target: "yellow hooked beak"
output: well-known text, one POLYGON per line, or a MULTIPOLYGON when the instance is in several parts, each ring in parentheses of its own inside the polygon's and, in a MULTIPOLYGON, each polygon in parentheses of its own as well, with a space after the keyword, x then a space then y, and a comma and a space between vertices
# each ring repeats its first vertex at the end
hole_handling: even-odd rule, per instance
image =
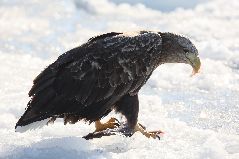
POLYGON ((194 75, 199 72, 201 64, 200 59, 199 57, 193 54, 187 54, 186 57, 189 61, 189 64, 193 67, 193 71, 192 75, 194 75))

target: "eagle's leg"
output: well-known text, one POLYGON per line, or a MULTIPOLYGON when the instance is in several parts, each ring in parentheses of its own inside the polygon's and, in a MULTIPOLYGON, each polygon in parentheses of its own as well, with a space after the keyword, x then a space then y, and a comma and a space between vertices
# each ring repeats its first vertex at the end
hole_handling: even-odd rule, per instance
POLYGON ((118 120, 116 118, 112 118, 110 119, 105 123, 101 123, 101 121, 99 120, 95 121, 95 129, 96 127, 95 132, 97 132, 102 131, 107 129, 110 128, 108 129, 113 129, 119 126, 120 125, 118 120))
POLYGON ((127 124, 126 127, 122 128, 122 130, 120 130, 124 135, 128 136, 132 136, 135 132, 139 131, 140 132, 145 136, 149 138, 151 137, 155 139, 157 138, 160 139, 160 136, 158 136, 164 132, 160 131, 147 131, 145 127, 145 126, 141 125, 143 124, 137 123, 139 108, 139 106, 138 95, 130 96, 131 95, 127 95, 123 97, 122 97, 120 101, 116 103, 116 111, 120 112, 125 116, 127 120, 127 124))
POLYGON ((145 136, 149 138, 151 138, 149 137, 161 139, 159 135, 163 132, 161 131, 146 131, 146 129, 142 124, 138 123, 137 122, 138 117, 139 107, 138 95, 131 96, 129 95, 124 95, 115 105, 116 112, 119 112, 126 117, 127 121, 126 125, 122 123, 120 125, 119 121, 116 126, 116 122, 117 120, 118 119, 112 118, 107 122, 103 124, 99 121, 96 121, 95 124, 96 128, 95 132, 89 134, 83 137, 84 138, 88 140, 88 139, 99 138, 103 136, 108 136, 115 135, 119 133, 124 135, 127 136, 132 136, 135 132, 139 131, 140 132, 145 136))
POLYGON ((135 127, 137 124, 138 117, 139 107, 138 95, 137 94, 133 96, 127 95, 123 96, 115 105, 116 112, 119 112, 126 117, 127 121, 127 122, 124 127, 120 130, 125 136, 131 136, 133 135, 135 131, 135 127))

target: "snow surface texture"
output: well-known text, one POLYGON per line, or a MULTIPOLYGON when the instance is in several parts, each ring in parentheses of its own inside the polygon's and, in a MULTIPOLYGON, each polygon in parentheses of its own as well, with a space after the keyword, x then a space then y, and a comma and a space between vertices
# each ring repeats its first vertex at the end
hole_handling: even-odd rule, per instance
MULTIPOLYGON (((14 0, 0 0, 0 7, 0 146, 0 158, 9 159, 61 159, 66 158, 70 159, 81 158, 144 158, 179 159, 183 158, 192 159, 223 159, 227 158, 234 159, 239 159, 239 28, 239 0, 214 0, 201 3, 190 9, 177 9, 170 12, 163 12, 145 7, 143 4, 118 4, 105 0, 90 0, 72 1, 53 0, 49 1, 43 0, 26 0, 22 1, 14 0), (66 126, 59 120, 53 125, 44 127, 38 130, 29 131, 25 133, 14 133, 14 125, 23 113, 29 99, 27 94, 32 85, 32 81, 37 74, 62 53, 81 44, 94 35, 111 31, 130 31, 143 29, 167 31, 186 35, 194 42, 198 49, 202 60, 202 66, 201 73, 190 78, 191 67, 181 64, 169 64, 160 66, 153 74, 151 78, 140 92, 140 106, 139 121, 151 130, 160 129, 164 131, 165 135, 161 141, 146 138, 137 132, 132 138, 113 136, 87 141, 80 137, 94 130, 94 125, 88 125, 82 122, 66 126)), ((120 115, 111 114, 113 115, 120 119, 120 115)))

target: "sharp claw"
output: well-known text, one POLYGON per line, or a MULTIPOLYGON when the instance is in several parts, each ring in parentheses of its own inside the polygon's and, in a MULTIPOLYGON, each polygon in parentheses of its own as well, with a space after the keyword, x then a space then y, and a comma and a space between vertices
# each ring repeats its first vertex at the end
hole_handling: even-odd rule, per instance
POLYGON ((120 123, 114 123, 115 126, 119 127, 120 125, 120 123))
POLYGON ((105 123, 114 123, 112 124, 116 127, 115 128, 120 126, 120 121, 119 120, 115 118, 111 118, 108 122, 105 123))
POLYGON ((161 139, 159 135, 156 135, 156 136, 158 139, 159 141, 161 139))
POLYGON ((117 118, 113 118, 115 119, 115 122, 116 120, 119 125, 120 123, 120 122, 117 118))
POLYGON ((114 123, 118 128, 121 124, 121 123, 118 119, 114 118, 115 119, 114 123))
POLYGON ((158 139, 160 140, 161 138, 164 134, 164 132, 160 131, 158 131, 157 134, 158 139))

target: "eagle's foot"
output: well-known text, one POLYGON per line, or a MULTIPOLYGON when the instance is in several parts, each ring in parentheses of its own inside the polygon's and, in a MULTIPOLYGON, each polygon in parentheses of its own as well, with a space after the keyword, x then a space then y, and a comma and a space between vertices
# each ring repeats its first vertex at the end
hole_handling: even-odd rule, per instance
POLYGON ((164 134, 161 130, 155 131, 148 131, 147 132, 146 127, 139 123, 137 123, 134 129, 134 133, 135 132, 139 131, 140 132, 145 136, 149 138, 151 137, 155 139, 160 139, 160 136, 164 134))
POLYGON ((120 126, 121 126, 121 124, 116 118, 113 118, 109 119, 106 123, 102 123, 98 120, 99 121, 95 121, 95 128, 96 128, 94 132, 93 133, 89 133, 88 135, 82 137, 85 138, 87 140, 97 138, 101 138, 103 136, 107 136, 116 135, 120 126))
POLYGON ((111 118, 105 123, 101 123, 100 120, 96 121, 95 122, 95 128, 96 128, 94 132, 98 132, 108 129, 113 129, 119 127, 120 125, 119 121, 115 118, 111 118))
POLYGON ((88 140, 90 139, 97 138, 101 138, 102 136, 106 136, 119 135, 123 135, 127 137, 131 137, 134 133, 138 131, 142 133, 145 136, 149 138, 160 139, 160 136, 164 133, 161 131, 147 131, 145 126, 141 125, 143 124, 137 123, 136 126, 132 129, 133 128, 129 127, 127 123, 122 123, 118 122, 118 120, 114 118, 111 118, 109 121, 103 124, 98 121, 96 121, 96 129, 93 133, 89 133, 89 134, 83 137, 84 138, 88 140))

